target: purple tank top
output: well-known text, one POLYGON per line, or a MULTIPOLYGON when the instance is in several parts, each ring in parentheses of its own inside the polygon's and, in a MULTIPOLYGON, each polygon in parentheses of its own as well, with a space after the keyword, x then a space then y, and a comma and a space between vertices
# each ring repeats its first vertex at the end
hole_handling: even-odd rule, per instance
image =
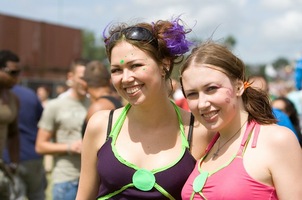
MULTIPOLYGON (((183 137, 182 138, 186 140, 181 143, 187 143, 187 145, 183 147, 182 155, 180 155, 180 158, 169 166, 161 170, 151 171, 153 179, 154 178, 155 184, 149 182, 153 181, 146 182, 151 184, 149 188, 138 189, 134 183, 133 178, 139 170, 133 168, 123 163, 116 157, 111 145, 115 137, 109 137, 109 138, 100 149, 97 155, 98 159, 97 164, 97 169, 101 182, 98 193, 97 199, 129 199, 133 200, 138 199, 143 200, 147 199, 152 200, 181 199, 181 190, 188 177, 194 168, 196 161, 189 151, 187 139, 183 137)), ((115 124, 122 124, 120 121, 121 116, 115 124)))

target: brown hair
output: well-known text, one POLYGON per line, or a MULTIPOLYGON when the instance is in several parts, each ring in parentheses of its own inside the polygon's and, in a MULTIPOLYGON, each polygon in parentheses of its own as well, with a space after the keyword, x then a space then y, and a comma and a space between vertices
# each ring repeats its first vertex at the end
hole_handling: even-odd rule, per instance
MULTIPOLYGON (((245 70, 245 66, 243 62, 237 57, 226 47, 220 44, 216 43, 212 41, 208 41, 193 49, 192 52, 185 61, 181 69, 180 74, 181 74, 193 63, 204 64, 208 64, 213 65, 220 68, 232 81, 239 80, 246 83, 245 70)), ((248 120, 249 122, 254 120, 260 124, 269 124, 276 123, 276 120, 273 114, 269 99, 268 94, 263 91, 258 90, 251 87, 247 87, 242 95, 242 98, 245 110, 249 113, 248 120)), ((182 86, 182 80, 181 83, 182 86)))
POLYGON ((102 62, 95 60, 88 63, 84 73, 83 80, 85 80, 87 82, 87 86, 92 87, 99 87, 110 86, 110 74, 105 65, 102 62))
POLYGON ((127 24, 123 23, 116 25, 111 26, 109 29, 109 37, 105 38, 105 44, 109 42, 112 35, 125 29, 129 27, 141 27, 146 29, 150 31, 156 41, 157 45, 154 45, 150 42, 146 43, 145 41, 132 40, 121 36, 117 41, 111 42, 111 45, 106 45, 106 52, 110 63, 111 60, 111 52, 113 47, 118 43, 123 40, 135 46, 148 54, 160 65, 164 65, 164 69, 166 73, 165 78, 169 79, 171 74, 173 70, 174 65, 182 62, 184 58, 183 53, 177 54, 173 54, 168 47, 168 45, 165 39, 170 38, 174 38, 175 35, 180 36, 185 40, 185 34, 189 33, 192 29, 185 29, 176 31, 173 29, 177 23, 177 26, 183 28, 178 23, 183 21, 178 18, 173 21, 159 20, 153 24, 142 22, 144 23, 138 23, 132 26, 128 26, 127 24))
POLYGON ((75 72, 76 67, 80 65, 83 66, 87 67, 86 66, 89 61, 88 59, 82 58, 78 58, 74 60, 71 62, 70 68, 70 72, 75 72))

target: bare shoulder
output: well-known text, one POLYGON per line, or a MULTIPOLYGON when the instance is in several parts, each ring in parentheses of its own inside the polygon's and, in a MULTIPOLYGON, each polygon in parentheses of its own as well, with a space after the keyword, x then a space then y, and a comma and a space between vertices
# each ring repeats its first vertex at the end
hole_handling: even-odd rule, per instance
MULTIPOLYGON (((191 152, 195 159, 199 159, 204 155, 205 151, 206 148, 214 135, 214 133, 209 132, 200 122, 194 119, 192 133, 192 140, 190 145, 191 152)), ((187 135, 190 127, 191 112, 189 112, 182 110, 182 114, 184 122, 185 130, 187 135)))
MULTIPOLYGON (((84 142, 87 141, 95 142, 98 143, 98 146, 102 146, 105 141, 107 136, 107 132, 109 117, 110 110, 102 110, 95 112, 90 118, 87 125, 85 133, 84 142)), ((112 125, 116 121, 117 117, 121 112, 121 108, 115 110, 113 116, 112 125)))
POLYGON ((284 162, 289 159, 294 159, 297 155, 301 155, 301 149, 298 140, 293 132, 289 129, 285 127, 274 124, 275 125, 261 125, 260 132, 257 142, 257 152, 261 154, 265 159, 270 166, 274 166, 282 160, 284 162))
POLYGON ((295 135, 291 130, 286 127, 274 124, 272 125, 262 125, 260 131, 260 142, 267 146, 276 150, 281 149, 281 147, 285 147, 293 145, 295 146, 299 146, 298 140, 297 139, 295 135))

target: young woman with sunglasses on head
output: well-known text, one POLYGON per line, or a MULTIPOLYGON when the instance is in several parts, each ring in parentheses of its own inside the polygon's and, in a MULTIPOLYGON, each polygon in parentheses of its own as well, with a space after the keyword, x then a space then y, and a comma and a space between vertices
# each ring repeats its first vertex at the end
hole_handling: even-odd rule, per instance
POLYGON ((252 200, 259 199, 264 200, 285 199, 297 200, 302 198, 302 153, 298 141, 288 128, 276 125, 276 121, 274 117, 266 91, 262 91, 253 87, 253 83, 247 80, 245 76, 245 67, 242 61, 233 54, 224 46, 208 41, 193 50, 191 55, 186 60, 181 71, 181 79, 183 90, 189 106, 196 119, 202 123, 208 130, 217 132, 207 149, 205 155, 197 164, 182 190, 182 196, 183 200, 194 199, 221 200, 225 199, 240 200, 252 200))
POLYGON ((163 199, 181 199, 180 192, 183 185, 194 167, 196 160, 201 157, 204 150, 210 139, 205 128, 196 123, 190 113, 177 107, 169 98, 169 78, 175 64, 189 49, 189 43, 186 39, 187 30, 180 24, 182 20, 178 18, 171 21, 158 21, 154 23, 141 23, 131 26, 122 25, 113 27, 109 32, 109 36, 105 38, 106 49, 110 64, 112 83, 118 92, 128 103, 125 107, 118 109, 113 112, 107 111, 99 111, 91 117, 88 123, 83 143, 80 181, 77 200, 88 199, 148 199, 152 200, 163 199))

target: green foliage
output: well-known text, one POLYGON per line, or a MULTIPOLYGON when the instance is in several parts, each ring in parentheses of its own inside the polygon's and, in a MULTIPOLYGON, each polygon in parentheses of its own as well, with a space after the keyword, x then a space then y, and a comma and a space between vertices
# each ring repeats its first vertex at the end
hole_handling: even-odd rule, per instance
POLYGON ((279 57, 281 58, 276 59, 273 63, 274 68, 277 69, 283 68, 288 65, 289 65, 289 61, 285 58, 279 57))
POLYGON ((83 48, 82 49, 82 57, 91 60, 98 60, 102 61, 107 58, 106 57, 105 47, 100 44, 102 42, 98 42, 95 37, 95 35, 93 32, 85 30, 83 30, 82 33, 83 48))
POLYGON ((233 49, 235 47, 236 43, 236 39, 231 35, 229 35, 229 37, 228 35, 224 41, 224 43, 229 49, 233 49))

